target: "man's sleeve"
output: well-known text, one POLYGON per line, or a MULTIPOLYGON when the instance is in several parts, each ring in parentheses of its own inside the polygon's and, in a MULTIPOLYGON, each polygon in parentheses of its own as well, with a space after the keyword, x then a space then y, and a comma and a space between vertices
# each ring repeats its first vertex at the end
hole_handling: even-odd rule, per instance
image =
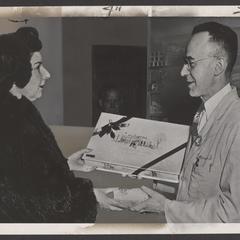
POLYGON ((239 123, 230 129, 228 136, 223 136, 226 138, 226 142, 223 147, 227 150, 226 155, 226 160, 222 168, 222 172, 221 177, 219 183, 219 191, 217 195, 213 197, 206 199, 202 199, 191 201, 187 201, 167 200, 165 207, 165 213, 167 222, 178 223, 192 223, 199 222, 197 223, 210 222, 240 222, 240 128, 239 123))

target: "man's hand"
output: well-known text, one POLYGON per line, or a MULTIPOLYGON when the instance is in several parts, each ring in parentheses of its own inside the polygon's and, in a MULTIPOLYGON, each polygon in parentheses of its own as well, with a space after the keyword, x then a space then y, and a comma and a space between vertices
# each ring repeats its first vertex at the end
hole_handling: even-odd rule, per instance
POLYGON ((113 210, 121 211, 124 206, 122 205, 117 201, 107 196, 107 193, 112 192, 112 191, 117 188, 107 188, 103 189, 99 188, 95 188, 94 191, 96 198, 100 206, 101 207, 106 209, 113 210))
POLYGON ((131 208, 132 211, 137 211, 141 213, 148 212, 161 213, 159 212, 164 211, 165 207, 166 198, 163 195, 144 186, 140 188, 144 191, 144 192, 148 194, 150 198, 138 204, 131 208))
POLYGON ((95 167, 87 166, 82 158, 85 153, 88 153, 92 151, 91 149, 83 149, 74 153, 68 157, 68 163, 70 170, 78 170, 86 172, 94 171, 95 167))

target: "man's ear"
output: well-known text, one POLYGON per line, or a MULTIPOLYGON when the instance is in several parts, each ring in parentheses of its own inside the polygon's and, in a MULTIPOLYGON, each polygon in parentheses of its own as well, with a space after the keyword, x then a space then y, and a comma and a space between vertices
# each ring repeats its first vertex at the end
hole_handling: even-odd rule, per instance
POLYGON ((225 58, 223 57, 219 57, 218 56, 217 61, 215 68, 215 76, 218 76, 225 72, 225 71, 227 67, 227 62, 225 58))

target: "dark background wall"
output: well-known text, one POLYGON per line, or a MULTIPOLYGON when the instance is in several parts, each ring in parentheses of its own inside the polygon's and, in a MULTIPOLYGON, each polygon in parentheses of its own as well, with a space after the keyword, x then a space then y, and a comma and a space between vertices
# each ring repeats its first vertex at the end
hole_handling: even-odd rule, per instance
MULTIPOLYGON (((151 31, 149 49, 150 58, 152 52, 158 51, 162 53, 166 63, 164 66, 158 69, 149 69, 148 80, 150 85, 153 81, 158 82, 160 86, 157 95, 158 101, 166 113, 168 121, 183 124, 189 124, 192 122, 192 118, 200 102, 200 99, 189 97, 188 90, 185 79, 180 76, 180 72, 183 65, 183 59, 185 52, 185 47, 191 35, 193 27, 198 24, 209 21, 214 21, 231 26, 237 33, 240 40, 240 22, 238 18, 214 18, 184 17, 178 18, 168 17, 166 18, 151 18, 151 31), (156 72, 162 72, 162 79, 156 74, 156 72)), ((234 71, 232 83, 239 86, 240 76, 240 71, 239 56, 234 71)), ((148 94, 149 105, 148 110, 150 109, 152 95, 148 94)), ((151 112, 148 112, 149 118, 151 117, 151 112)), ((159 120, 161 120, 161 116, 159 114, 159 120)))
MULTIPOLYGON (((62 18, 28 18, 29 21, 26 24, 22 22, 12 22, 5 18, 1 18, 0 21, 0 33, 7 33, 16 31, 19 27, 26 26, 32 26, 36 28, 39 32, 41 40, 43 44, 42 54, 44 66, 48 69, 51 74, 51 79, 47 82, 46 86, 43 91, 43 98, 37 100, 34 103, 41 112, 42 116, 48 124, 61 125, 63 124, 63 85, 62 62, 62 18)), ((21 18, 14 18, 13 16, 13 20, 21 20, 21 18)))
POLYGON ((127 18, 124 17, 120 18, 67 18, 63 19, 63 26, 62 30, 63 36, 63 67, 64 89, 64 125, 72 125, 91 126, 92 120, 92 66, 91 51, 93 45, 106 45, 147 46, 147 18, 127 18))
MULTIPOLYGON (((93 126, 95 126, 101 113, 105 111, 122 115, 144 118, 146 117, 146 96, 147 74, 147 47, 133 46, 98 45, 93 45, 92 50, 92 114, 93 126), (118 92, 120 100, 119 101, 120 106, 118 110, 114 110, 110 108, 103 107, 103 101, 106 104, 106 98, 109 98, 109 92, 111 88, 118 92)), ((111 107, 116 106, 112 98, 111 107)), ((109 104, 109 100, 107 102, 109 104)))
POLYGON ((51 75, 50 79, 43 90, 43 97, 34 102, 35 106, 39 108, 44 119, 48 124, 55 125, 61 125, 64 123, 63 120, 63 70, 62 66, 63 62, 62 47, 62 18, 34 18, 30 21, 29 25, 35 26, 38 30, 40 34, 40 37, 43 43, 43 47, 42 51, 43 62, 44 66, 48 69, 51 75))
MULTIPOLYGON (((92 106, 93 102, 92 83, 92 46, 101 45, 146 47, 148 52, 148 73, 146 77, 146 84, 148 88, 153 78, 159 80, 159 74, 153 71, 149 67, 149 61, 152 51, 160 50, 167 54, 167 66, 163 69, 166 73, 163 79, 164 87, 156 96, 162 104, 168 108, 167 113, 170 121, 183 123, 189 121, 190 115, 194 113, 196 105, 192 105, 193 99, 189 97, 184 81, 180 76, 180 71, 183 63, 182 58, 184 54, 184 47, 189 38, 193 27, 198 23, 213 20, 233 27, 240 39, 240 23, 239 18, 217 18, 181 17, 175 18, 171 17, 159 18, 113 18, 101 18, 74 17, 70 18, 31 18, 27 25, 34 26, 39 30, 41 39, 44 45, 42 52, 44 64, 51 73, 51 79, 46 86, 43 97, 34 103, 37 106, 47 123, 53 125, 61 125, 92 126, 92 106)), ((24 23, 15 23, 11 22, 7 19, 1 18, 0 23, 1 33, 14 31, 20 26, 24 26, 24 23)), ((239 87, 240 73, 240 61, 238 56, 237 63, 234 72, 232 82, 239 87)), ((148 94, 146 106, 147 118, 153 118, 150 111, 151 107, 150 95, 148 94)))

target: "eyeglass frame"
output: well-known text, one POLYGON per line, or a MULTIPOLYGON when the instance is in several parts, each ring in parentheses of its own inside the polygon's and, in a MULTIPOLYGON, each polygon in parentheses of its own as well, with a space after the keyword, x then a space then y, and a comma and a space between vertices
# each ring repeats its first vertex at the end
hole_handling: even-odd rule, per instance
POLYGON ((200 59, 198 59, 194 61, 192 61, 188 58, 191 58, 186 56, 184 58, 183 56, 184 65, 187 65, 187 69, 188 71, 192 71, 193 67, 192 65, 191 67, 192 64, 202 61, 206 60, 212 57, 219 57, 217 56, 210 56, 200 59))

